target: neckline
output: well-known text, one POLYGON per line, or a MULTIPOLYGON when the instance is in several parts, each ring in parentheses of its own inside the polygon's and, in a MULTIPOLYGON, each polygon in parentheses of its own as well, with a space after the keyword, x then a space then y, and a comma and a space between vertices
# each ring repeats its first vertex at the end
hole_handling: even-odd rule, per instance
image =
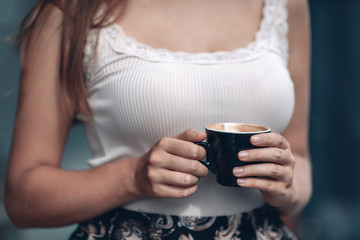
POLYGON ((233 62, 251 60, 257 57, 266 45, 273 19, 272 15, 274 14, 277 0, 264 0, 262 11, 262 17, 259 28, 256 32, 253 40, 244 47, 240 47, 233 50, 220 50, 212 52, 198 52, 174 51, 164 48, 156 48, 142 42, 140 42, 132 36, 126 34, 121 25, 117 23, 113 23, 107 28, 110 32, 110 35, 115 41, 113 48, 119 52, 126 53, 152 61, 186 62, 205 64, 224 62, 233 62))

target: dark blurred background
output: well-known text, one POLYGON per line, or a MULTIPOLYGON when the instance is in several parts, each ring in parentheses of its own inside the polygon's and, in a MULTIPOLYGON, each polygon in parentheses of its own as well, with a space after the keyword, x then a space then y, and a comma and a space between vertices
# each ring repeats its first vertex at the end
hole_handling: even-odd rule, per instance
MULTIPOLYGON (((360 222, 360 178, 356 177, 360 174, 360 36, 360 0, 309 0, 312 22, 312 84, 310 126, 310 145, 313 164, 313 171, 314 193, 311 201, 299 218, 298 231, 299 236, 303 239, 351 240, 360 239, 360 231, 358 226, 360 222)), ((53 229, 16 230, 11 224, 4 209, 3 200, 4 180, 15 115, 20 69, 18 55, 12 48, 12 43, 5 40, 9 36, 15 34, 24 15, 37 1, 33 0, 14 0, 10 1, 0 0, 0 7, 0 240, 43 240, 47 239, 58 240, 66 239, 75 226, 53 229)), ((70 169, 87 169, 86 159, 90 157, 85 138, 84 127, 79 125, 72 130, 65 153, 63 167, 70 169)))

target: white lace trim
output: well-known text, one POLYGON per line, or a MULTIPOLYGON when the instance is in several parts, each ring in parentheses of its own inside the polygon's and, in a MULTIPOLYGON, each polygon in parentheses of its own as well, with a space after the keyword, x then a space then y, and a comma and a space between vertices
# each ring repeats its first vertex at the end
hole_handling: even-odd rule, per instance
MULTIPOLYGON (((260 56, 263 50, 269 47, 271 37, 275 32, 271 30, 275 24, 281 26, 277 31, 286 34, 287 28, 283 26, 285 21, 282 20, 287 16, 286 7, 287 0, 264 0, 265 4, 262 11, 263 15, 261 22, 260 27, 255 36, 255 40, 245 47, 236 49, 232 51, 221 51, 213 52, 193 53, 178 51, 172 51, 162 48, 154 48, 146 44, 138 42, 137 40, 132 37, 125 34, 121 26, 117 24, 113 24, 101 30, 101 34, 104 34, 110 37, 113 50, 119 53, 124 53, 151 61, 162 62, 179 62, 184 63, 207 64, 236 62, 253 60, 260 56)), ((88 55, 93 51, 96 40, 97 34, 90 34, 88 42, 92 42, 85 47, 85 62, 89 63, 88 55)))

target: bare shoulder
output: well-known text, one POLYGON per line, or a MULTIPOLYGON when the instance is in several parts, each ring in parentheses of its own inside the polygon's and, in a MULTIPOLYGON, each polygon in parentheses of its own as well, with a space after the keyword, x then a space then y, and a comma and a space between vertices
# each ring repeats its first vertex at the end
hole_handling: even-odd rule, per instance
MULTIPOLYGON (((43 36, 45 35, 41 33, 47 33, 52 34, 58 32, 61 28, 61 26, 63 18, 63 12, 59 6, 51 3, 47 3, 41 11, 39 10, 35 10, 33 18, 36 16, 37 17, 35 21, 34 22, 34 34, 31 35, 32 37, 43 36), (40 13, 37 13, 37 11, 40 11, 40 13)), ((32 19, 30 19, 31 23, 32 19)))
POLYGON ((292 68, 294 64, 291 62, 295 62, 295 66, 299 62, 306 60, 306 62, 309 62, 309 53, 311 46, 310 21, 310 17, 308 4, 307 0, 288 0, 288 21, 289 29, 288 36, 290 56, 290 68, 292 68), (292 60, 297 59, 296 62, 292 60))
MULTIPOLYGON (((294 65, 292 59, 296 59, 301 58, 309 63, 309 54, 311 47, 310 21, 310 16, 308 4, 308 0, 288 0, 288 6, 287 4, 288 12, 288 23, 289 27, 288 36, 289 47, 290 59, 290 69, 294 65)), ((295 61, 297 64, 300 60, 295 61)))
MULTIPOLYGON (((33 21, 33 26, 31 31, 24 40, 24 43, 22 47, 22 67, 23 71, 28 69, 28 64, 32 65, 33 63, 32 58, 40 52, 44 52, 51 53, 57 55, 60 45, 61 30, 63 17, 63 13, 61 9, 57 6, 53 4, 47 4, 44 8, 38 15, 35 19, 30 19, 30 22, 33 21)), ((35 18, 36 10, 35 11, 33 18, 35 18)))
POLYGON ((308 0, 288 0, 288 9, 291 11, 295 11, 293 10, 307 12, 308 10, 308 0))
POLYGON ((292 27, 295 27, 301 25, 309 25, 309 14, 308 1, 306 0, 288 0, 288 6, 287 4, 288 12, 288 21, 290 29, 290 31, 292 27))

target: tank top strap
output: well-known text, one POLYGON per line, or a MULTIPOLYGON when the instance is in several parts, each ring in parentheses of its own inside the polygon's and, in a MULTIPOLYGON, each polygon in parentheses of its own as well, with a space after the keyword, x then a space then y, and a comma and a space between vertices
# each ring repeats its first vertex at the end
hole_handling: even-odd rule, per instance
POLYGON ((270 11, 265 15, 269 17, 268 23, 271 27, 267 28, 265 34, 268 34, 268 49, 280 55, 286 64, 288 61, 289 56, 288 49, 288 41, 287 37, 288 29, 287 16, 288 18, 287 6, 288 0, 269 0, 268 3, 270 6, 264 11, 270 11))

